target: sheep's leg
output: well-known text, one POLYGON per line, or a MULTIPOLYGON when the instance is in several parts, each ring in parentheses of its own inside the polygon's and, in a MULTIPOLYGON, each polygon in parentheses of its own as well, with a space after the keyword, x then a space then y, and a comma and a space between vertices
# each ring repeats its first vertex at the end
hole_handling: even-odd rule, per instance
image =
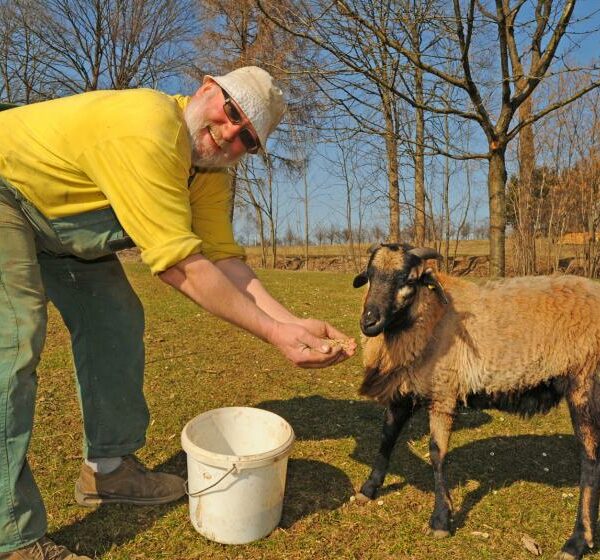
POLYGON ((598 516, 600 488, 600 462, 598 458, 600 438, 600 430, 594 422, 586 402, 578 404, 575 394, 568 399, 574 430, 580 445, 581 462, 579 504, 574 528, 571 535, 556 558, 562 560, 570 560, 579 559, 588 549, 593 547, 594 532, 598 516))
POLYGON ((384 415, 381 444, 370 475, 368 479, 362 486, 358 498, 363 498, 374 499, 379 489, 383 484, 388 468, 391 454, 401 430, 406 422, 419 407, 419 405, 415 404, 412 397, 399 397, 386 408, 384 415))
POLYGON ((435 494, 435 505, 429 523, 433 536, 437 538, 447 537, 450 533, 450 525, 452 510, 452 502, 447 486, 444 473, 444 462, 448 449, 454 414, 454 407, 437 407, 433 404, 430 413, 430 458, 434 472, 435 494))

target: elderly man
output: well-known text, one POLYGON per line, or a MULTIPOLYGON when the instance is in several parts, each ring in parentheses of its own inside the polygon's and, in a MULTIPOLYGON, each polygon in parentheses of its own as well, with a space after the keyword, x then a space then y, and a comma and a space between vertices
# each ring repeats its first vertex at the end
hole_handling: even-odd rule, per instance
POLYGON ((269 342, 293 363, 303 367, 326 367, 353 355, 356 343, 348 339, 344 350, 323 342, 327 338, 347 339, 326 322, 296 317, 270 295, 242 259, 244 250, 235 243, 229 217, 231 201, 230 176, 225 168, 234 165, 243 155, 264 149, 267 138, 280 121, 284 110, 283 95, 268 73, 257 67, 244 67, 220 77, 207 76, 193 97, 171 96, 152 90, 98 91, 7 110, 0 115, 0 559, 84 559, 47 539, 45 509, 25 457, 32 429, 36 384, 36 369, 44 343, 46 324, 46 297, 57 306, 70 332, 84 423, 84 462, 74 490, 77 503, 90 506, 106 503, 161 504, 180 498, 185 490, 178 476, 147 471, 132 454, 144 444, 149 415, 142 391, 144 357, 142 308, 113 252, 135 244, 152 273, 212 313, 269 342))

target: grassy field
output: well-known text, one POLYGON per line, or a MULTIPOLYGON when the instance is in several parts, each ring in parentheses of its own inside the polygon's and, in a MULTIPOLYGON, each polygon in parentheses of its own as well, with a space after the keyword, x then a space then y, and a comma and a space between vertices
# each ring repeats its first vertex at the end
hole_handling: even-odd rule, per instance
MULTIPOLYGON (((267 538, 245 546, 225 546, 204 539, 191 527, 186 500, 162 507, 107 506, 94 511, 79 507, 73 500, 73 485, 81 464, 80 420, 72 376, 68 336, 55 310, 51 309, 47 346, 40 367, 36 426, 32 442, 31 462, 47 506, 51 537, 90 556, 107 560, 152 559, 186 560, 197 559, 408 559, 513 560, 532 558, 520 541, 526 533, 542 546, 544 559, 553 557, 571 531, 577 504, 578 462, 567 410, 563 405, 546 416, 527 421, 498 412, 459 413, 448 459, 448 475, 455 508, 455 534, 449 539, 433 540, 423 531, 433 505, 433 479, 427 456, 428 445, 426 415, 416 415, 399 441, 381 498, 363 507, 350 499, 368 474, 378 445, 382 412, 379 406, 356 396, 362 374, 360 356, 327 370, 295 370, 270 347, 208 315, 149 275, 144 266, 127 262, 128 275, 144 303, 147 315, 147 371, 145 388, 152 416, 147 445, 138 455, 149 467, 185 475, 185 456, 180 446, 180 432, 186 421, 209 409, 234 405, 258 406, 278 413, 290 422, 298 436, 289 463, 282 524, 267 538)), ((357 337, 361 290, 351 289, 352 275, 340 273, 267 271, 259 273, 265 284, 298 314, 322 317, 357 337)))

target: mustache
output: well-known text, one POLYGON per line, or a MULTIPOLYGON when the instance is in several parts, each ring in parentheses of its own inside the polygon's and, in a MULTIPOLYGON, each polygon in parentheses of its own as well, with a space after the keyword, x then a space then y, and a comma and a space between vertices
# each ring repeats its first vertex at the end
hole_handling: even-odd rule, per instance
POLYGON ((225 140, 222 135, 218 128, 211 125, 212 124, 207 124, 206 127, 213 140, 216 144, 225 154, 225 155, 230 156, 230 143, 225 140))

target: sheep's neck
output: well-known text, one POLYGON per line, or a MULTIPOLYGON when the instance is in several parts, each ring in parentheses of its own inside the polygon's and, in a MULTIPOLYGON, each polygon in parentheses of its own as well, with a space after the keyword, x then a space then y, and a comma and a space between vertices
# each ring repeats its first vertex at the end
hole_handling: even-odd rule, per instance
POLYGON ((437 295, 428 290, 421 290, 411 308, 413 323, 410 328, 380 335, 374 338, 366 340, 364 351, 365 379, 360 392, 373 397, 383 402, 388 402, 398 391, 402 393, 415 392, 419 394, 428 394, 429 376, 418 375, 429 354, 428 346, 432 343, 434 329, 447 310, 439 300, 437 295))

